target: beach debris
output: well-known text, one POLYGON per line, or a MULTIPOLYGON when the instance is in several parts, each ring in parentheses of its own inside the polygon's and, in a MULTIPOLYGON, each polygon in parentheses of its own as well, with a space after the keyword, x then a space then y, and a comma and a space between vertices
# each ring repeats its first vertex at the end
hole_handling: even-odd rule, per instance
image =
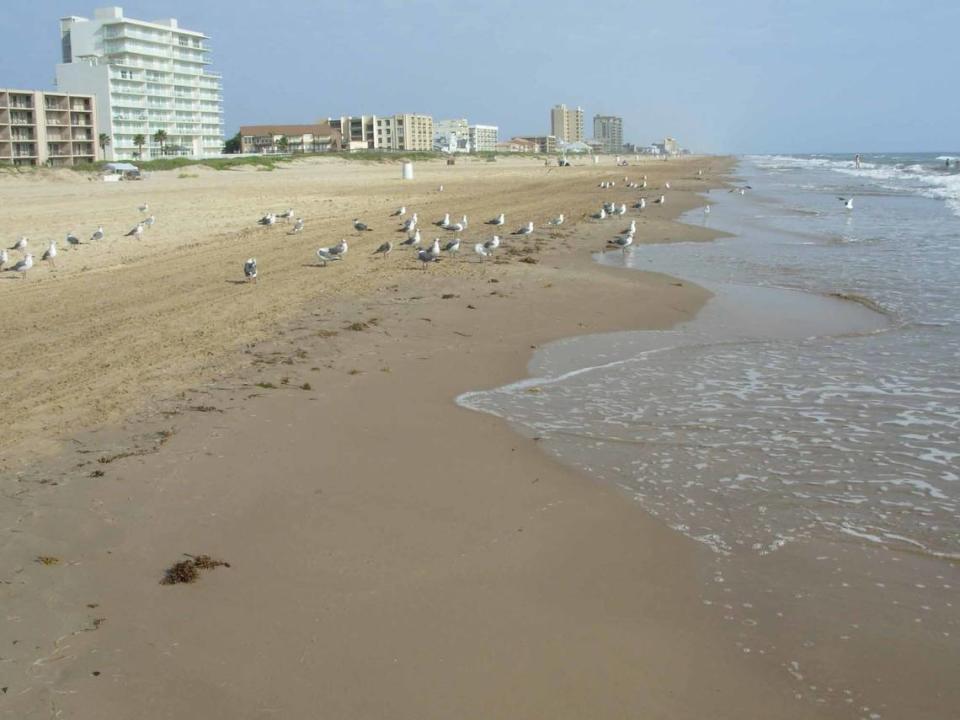
POLYGON ((230 563, 215 559, 208 555, 194 555, 185 554, 188 559, 176 563, 165 571, 161 584, 166 585, 171 585, 185 583, 193 583, 199 578, 200 570, 210 570, 220 567, 231 567, 230 563))
POLYGON ((58 557, 52 556, 41 555, 36 557, 35 562, 48 566, 59 565, 61 561, 58 557))
POLYGON ((251 282, 257 282, 258 270, 256 258, 251 257, 246 260, 243 266, 243 271, 246 281, 251 282))

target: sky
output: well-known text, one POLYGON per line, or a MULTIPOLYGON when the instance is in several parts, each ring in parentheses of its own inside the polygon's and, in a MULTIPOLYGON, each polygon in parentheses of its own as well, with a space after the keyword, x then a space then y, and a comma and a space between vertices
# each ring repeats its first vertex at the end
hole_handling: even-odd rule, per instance
MULTIPOLYGON (((960 149, 960 0, 702 0, 573 2, 565 0, 373 0, 328 2, 324 0, 130 0, 120 3, 127 16, 147 20, 176 16, 182 27, 211 35, 213 70, 223 73, 226 135, 233 135, 241 124, 302 123, 343 115, 423 112, 439 119, 465 117, 472 123, 499 125, 501 138, 549 133, 549 108, 560 103, 584 108, 586 136, 591 136, 593 114, 623 116, 625 141, 647 144, 670 134, 695 152, 772 153, 954 151, 960 149)), ((36 0, 4 4, 4 40, 0 48, 0 87, 52 89, 59 48, 58 17, 70 15, 92 16, 94 8, 108 4, 75 0, 36 0)))

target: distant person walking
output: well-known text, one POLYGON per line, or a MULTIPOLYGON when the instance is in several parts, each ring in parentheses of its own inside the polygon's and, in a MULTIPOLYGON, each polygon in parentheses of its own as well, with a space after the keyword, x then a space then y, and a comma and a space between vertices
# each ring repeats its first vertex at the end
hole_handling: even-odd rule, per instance
POLYGON ((861 154, 857 153, 855 157, 855 165, 856 169, 860 169, 861 167, 861 154))

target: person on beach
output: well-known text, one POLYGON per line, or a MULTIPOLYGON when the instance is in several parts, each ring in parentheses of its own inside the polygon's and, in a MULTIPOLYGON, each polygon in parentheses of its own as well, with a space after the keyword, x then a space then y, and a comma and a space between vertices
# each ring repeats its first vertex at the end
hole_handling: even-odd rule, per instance
POLYGON ((860 169, 861 165, 861 156, 858 152, 855 157, 855 165, 856 169, 860 169))

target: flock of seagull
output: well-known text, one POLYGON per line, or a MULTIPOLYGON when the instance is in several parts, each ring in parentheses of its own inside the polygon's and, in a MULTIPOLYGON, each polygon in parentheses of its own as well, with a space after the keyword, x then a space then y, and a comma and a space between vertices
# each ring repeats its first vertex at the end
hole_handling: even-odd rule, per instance
MULTIPOLYGON (((34 267, 34 255, 28 251, 30 241, 27 236, 21 236, 10 248, 0 248, 0 270, 21 273, 25 280, 28 272, 34 267), (10 266, 10 252, 19 253, 22 257, 10 266)), ((145 202, 137 208, 141 214, 146 216, 135 225, 129 232, 125 233, 125 237, 132 237, 138 240, 142 238, 144 231, 150 228, 157 222, 154 215, 146 215, 149 211, 149 205, 145 202)), ((79 236, 72 232, 68 232, 65 238, 66 244, 72 247, 95 243, 105 238, 105 232, 102 225, 91 233, 88 243, 82 242, 79 236)), ((51 240, 41 257, 41 261, 49 262, 52 267, 56 267, 56 259, 59 254, 57 240, 51 240)))

